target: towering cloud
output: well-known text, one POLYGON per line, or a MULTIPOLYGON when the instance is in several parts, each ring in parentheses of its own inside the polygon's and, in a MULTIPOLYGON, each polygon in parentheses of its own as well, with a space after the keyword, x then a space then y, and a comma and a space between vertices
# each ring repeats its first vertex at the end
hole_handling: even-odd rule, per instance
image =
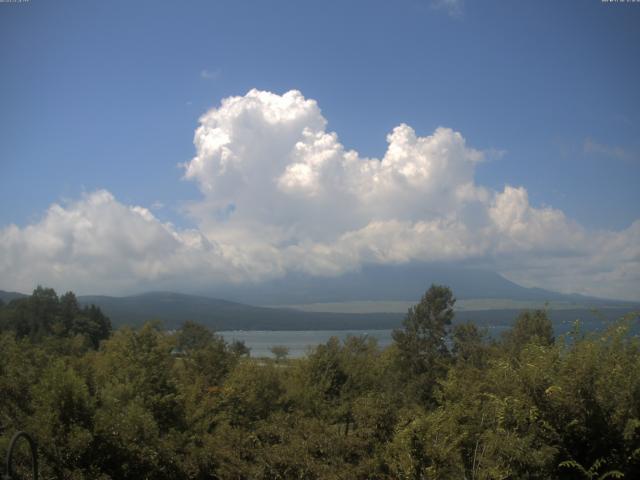
POLYGON ((106 191, 97 192, 66 206, 53 205, 39 223, 21 229, 11 225, 0 231, 0 269, 5 287, 28 289, 37 281, 83 290, 112 291, 131 285, 203 285, 224 281, 258 281, 296 270, 318 275, 336 275, 368 263, 399 263, 417 261, 471 261, 496 268, 522 283, 608 296, 634 298, 640 290, 640 220, 621 232, 587 231, 556 209, 532 207, 524 187, 506 186, 503 191, 492 191, 475 183, 475 170, 483 160, 483 153, 468 146, 460 133, 440 127, 429 136, 419 136, 409 125, 398 125, 387 137, 388 146, 383 158, 363 158, 355 151, 345 149, 335 132, 326 131, 327 123, 316 102, 293 90, 282 95, 252 89, 245 96, 231 97, 202 116, 194 138, 196 155, 184 165, 184 177, 197 183, 203 196, 189 208, 199 229, 182 231, 157 220, 146 208, 122 206, 106 191))

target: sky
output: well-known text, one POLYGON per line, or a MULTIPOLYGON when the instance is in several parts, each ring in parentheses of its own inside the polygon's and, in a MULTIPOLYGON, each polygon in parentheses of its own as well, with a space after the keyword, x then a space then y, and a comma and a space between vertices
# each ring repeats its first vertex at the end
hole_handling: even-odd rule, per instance
POLYGON ((327 2, 293 1, 31 1, 0 5, 0 289, 29 291, 39 283, 80 293, 123 293, 160 288, 200 291, 224 282, 258 282, 300 271, 329 278, 368 264, 449 262, 494 270, 521 284, 613 298, 640 300, 640 2, 415 0, 327 2))

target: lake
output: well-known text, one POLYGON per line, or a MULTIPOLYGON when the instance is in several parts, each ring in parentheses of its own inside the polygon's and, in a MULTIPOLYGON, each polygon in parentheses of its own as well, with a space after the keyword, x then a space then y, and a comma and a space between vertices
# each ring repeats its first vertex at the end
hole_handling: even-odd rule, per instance
POLYGON ((332 330, 310 331, 226 331, 216 332, 228 342, 236 340, 243 341, 251 350, 251 357, 273 357, 269 349, 277 344, 289 348, 289 358, 299 358, 305 356, 311 348, 327 342, 333 336, 343 340, 350 336, 365 336, 376 338, 379 346, 384 347, 390 345, 392 341, 391 334, 392 330, 332 330))
MULTIPOLYGON (((243 341, 251 350, 251 357, 273 357, 269 348, 279 345, 289 348, 289 357, 294 358, 304 357, 311 348, 327 342, 333 335, 343 341, 349 336, 360 336, 365 335, 377 339, 380 347, 386 347, 392 343, 391 329, 353 329, 351 330, 306 330, 302 331, 282 330, 261 331, 255 330, 230 330, 216 332, 222 335, 227 342, 235 340, 243 341)), ((597 331, 607 327, 632 310, 630 307, 603 308, 596 312, 585 309, 558 309, 549 311, 549 316, 552 321, 556 336, 565 334, 573 328, 576 319, 581 319, 581 329, 583 333, 597 331)), ((515 309, 496 310, 458 311, 453 324, 471 321, 481 329, 486 329, 490 337, 497 338, 506 330, 510 328, 522 310, 515 309)), ((640 322, 636 322, 631 333, 640 334, 640 322)))
MULTIPOLYGON (((338 337, 341 341, 350 336, 358 337, 364 335, 374 338, 378 341, 378 345, 383 348, 391 345, 391 329, 383 330, 371 329, 367 330, 231 330, 216 332, 228 342, 239 340, 251 349, 251 357, 272 357, 271 347, 278 345, 289 348, 289 358, 298 358, 303 357, 314 347, 326 342, 332 337, 338 337)), ((608 324, 599 319, 582 322, 582 332, 592 332, 600 330, 608 324)), ((481 325, 480 328, 485 328, 490 337, 499 338, 502 333, 512 325, 499 324, 501 325, 481 325)), ((554 329, 556 336, 567 333, 573 327, 573 321, 569 321, 570 317, 561 321, 554 322, 554 329)), ((640 334, 640 323, 632 331, 636 334, 640 334)))
MULTIPOLYGON (((371 329, 369 330, 331 330, 309 331, 224 331, 216 332, 228 342, 236 340, 243 341, 251 350, 251 357, 273 357, 270 348, 277 345, 289 348, 289 358, 299 358, 305 356, 311 348, 327 342, 332 336, 343 340, 350 336, 368 336, 376 339, 380 347, 388 347, 392 342, 392 329, 379 330, 371 329)), ((501 326, 493 326, 488 328, 491 335, 498 334, 507 327, 501 326)))

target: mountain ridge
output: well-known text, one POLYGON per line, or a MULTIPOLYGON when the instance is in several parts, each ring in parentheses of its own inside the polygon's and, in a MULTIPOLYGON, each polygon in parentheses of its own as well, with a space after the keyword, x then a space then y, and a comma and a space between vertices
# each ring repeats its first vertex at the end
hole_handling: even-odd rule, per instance
MULTIPOLYGON (((127 325, 136 326, 153 319, 160 320, 166 328, 178 328, 186 320, 197 321, 217 330, 329 330, 393 328, 399 325, 407 311, 372 311, 364 312, 297 309, 292 306, 335 302, 397 300, 413 303, 417 302, 432 283, 448 285, 459 300, 476 299, 483 300, 490 305, 483 309, 460 309, 455 314, 459 320, 478 320, 487 324, 511 321, 524 308, 498 307, 500 299, 527 301, 537 304, 564 302, 562 311, 552 311, 555 318, 565 320, 594 315, 589 310, 593 308, 607 309, 607 316, 620 315, 640 307, 640 302, 603 299, 576 294, 564 294, 543 289, 522 287, 496 273, 482 270, 436 265, 406 265, 402 266, 372 266, 334 278, 322 278, 299 274, 256 285, 228 285, 216 288, 214 292, 191 294, 164 290, 143 292, 125 296, 93 295, 79 295, 78 300, 83 305, 96 304, 109 316, 115 326, 127 325)), ((5 302, 26 296, 20 293, 0 291, 0 299, 5 302)))
MULTIPOLYGON (((137 327, 150 320, 159 320, 166 329, 178 329, 187 320, 196 321, 216 331, 243 330, 362 330, 391 329, 399 327, 406 313, 357 313, 311 312, 292 309, 259 307, 205 297, 171 292, 148 292, 124 297, 114 297, 103 295, 77 296, 81 305, 95 304, 109 317, 116 328, 126 326, 137 327)), ((608 308, 597 314, 585 308, 549 311, 557 333, 567 332, 577 318, 582 319, 588 330, 599 329, 609 321, 628 313, 632 308, 608 308)), ((482 327, 503 328, 509 326, 523 309, 502 309, 496 310, 456 311, 454 323, 472 321, 482 327)))
POLYGON ((197 292, 204 295, 257 305, 282 305, 375 300, 394 300, 417 301, 431 284, 449 285, 457 299, 467 299, 502 298, 516 300, 559 301, 570 301, 598 305, 604 302, 625 304, 638 303, 621 300, 605 299, 574 293, 566 294, 536 287, 524 287, 492 271, 448 265, 420 264, 406 265, 368 265, 357 271, 346 273, 337 277, 318 277, 300 273, 296 273, 257 284, 233 285, 223 285, 211 290, 197 292))

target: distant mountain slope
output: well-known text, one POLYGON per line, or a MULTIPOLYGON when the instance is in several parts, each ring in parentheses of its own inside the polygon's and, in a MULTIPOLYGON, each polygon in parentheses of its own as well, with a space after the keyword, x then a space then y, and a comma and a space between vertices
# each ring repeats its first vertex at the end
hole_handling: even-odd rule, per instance
MULTIPOLYGON (((178 328, 187 320, 197 321, 215 330, 353 330, 388 329, 399 327, 406 313, 342 313, 308 312, 293 309, 256 307, 239 303, 205 297, 167 292, 153 292, 126 297, 96 296, 79 296, 78 299, 82 305, 94 304, 100 307, 116 327, 124 325, 138 326, 149 320, 160 320, 166 329, 178 328)), ((551 310, 551 317, 557 332, 563 332, 569 329, 575 319, 582 319, 586 330, 600 329, 604 324, 603 320, 613 320, 627 313, 635 308, 628 306, 604 308, 599 315, 586 308, 551 310)), ((490 310, 486 309, 479 311, 457 311, 454 322, 475 321, 478 325, 499 329, 511 325, 522 309, 510 309, 490 310)), ((0 291, 0 298, 10 300, 27 296, 19 293, 0 291)))
POLYGON ((0 290, 0 300, 5 303, 8 303, 12 300, 25 297, 28 295, 16 292, 11 292, 0 290))
MULTIPOLYGON (((417 301, 432 283, 447 285, 451 288, 458 299, 482 299, 486 298, 537 301, 559 301, 598 305, 602 304, 603 300, 579 295, 568 295, 537 288, 526 288, 508 280, 497 273, 483 270, 439 265, 414 264, 397 266, 367 266, 357 272, 351 272, 335 278, 323 278, 300 274, 291 274, 286 277, 255 285, 223 286, 207 293, 215 297, 219 297, 256 305, 281 305, 355 301, 396 300, 417 301)), ((620 305, 629 304, 621 301, 620 305)))
MULTIPOLYGON (((154 292, 130 297, 82 296, 78 300, 83 304, 97 304, 111 319, 114 326, 129 325, 134 326, 153 319, 161 320, 165 327, 171 329, 180 327, 185 320, 194 320, 218 331, 225 330, 360 330, 396 328, 401 325, 405 313, 372 313, 364 314, 342 313, 306 312, 300 310, 256 307, 212 298, 165 292, 154 292)), ((550 314, 558 333, 567 331, 576 319, 582 319, 587 330, 600 329, 604 320, 613 320, 629 312, 630 308, 608 308, 600 314, 596 314, 584 308, 552 310, 550 314)), ((473 321, 481 326, 500 329, 511 325, 522 309, 503 309, 501 310, 463 311, 456 312, 455 322, 473 321)))
POLYGON ((278 309, 258 307, 213 298, 166 292, 154 292, 127 297, 81 296, 77 298, 83 305, 94 304, 100 307, 111 319, 114 326, 127 325, 139 325, 151 319, 160 320, 166 328, 179 328, 185 320, 196 321, 217 330, 306 330, 359 328, 386 328, 399 324, 404 315, 391 313, 359 314, 325 313, 312 313, 289 309, 278 309))

